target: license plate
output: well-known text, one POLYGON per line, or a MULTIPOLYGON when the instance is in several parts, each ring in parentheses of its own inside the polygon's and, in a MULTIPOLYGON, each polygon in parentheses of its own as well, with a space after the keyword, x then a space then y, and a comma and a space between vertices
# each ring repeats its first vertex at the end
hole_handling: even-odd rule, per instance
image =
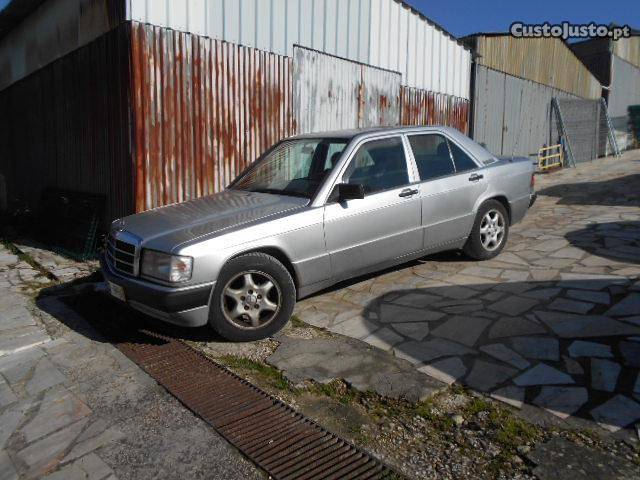
POLYGON ((112 296, 124 302, 126 300, 125 298, 125 294, 124 289, 120 286, 114 283, 110 282, 108 282, 110 292, 112 296))

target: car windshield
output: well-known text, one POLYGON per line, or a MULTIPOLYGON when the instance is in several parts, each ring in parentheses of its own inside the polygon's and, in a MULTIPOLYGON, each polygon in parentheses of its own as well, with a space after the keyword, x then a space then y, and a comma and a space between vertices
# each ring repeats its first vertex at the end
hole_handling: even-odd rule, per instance
POLYGON ((240 190, 304 197, 311 199, 338 162, 349 139, 313 138, 304 139, 286 140, 279 144, 232 184, 230 188, 240 190))

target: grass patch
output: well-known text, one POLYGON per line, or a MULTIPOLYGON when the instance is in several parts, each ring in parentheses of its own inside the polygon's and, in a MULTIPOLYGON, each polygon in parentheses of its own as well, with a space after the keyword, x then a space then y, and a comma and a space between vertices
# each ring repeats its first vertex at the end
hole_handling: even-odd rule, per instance
POLYGON ((295 328, 304 328, 309 326, 304 322, 296 315, 292 315, 290 319, 291 325, 295 328))
POLYGON ((314 383, 310 390, 311 393, 327 396, 335 400, 344 405, 347 405, 359 399, 363 394, 340 380, 332 380, 331 382, 324 384, 318 383, 314 383))
POLYGON ((483 397, 474 397, 465 407, 463 412, 463 416, 468 417, 476 415, 481 412, 486 411, 491 411, 495 408, 488 400, 483 397))
POLYGON ((217 358, 221 363, 228 367, 246 372, 251 373, 259 377, 269 385, 279 390, 283 390, 295 392, 295 390, 279 370, 269 365, 249 359, 241 357, 237 357, 232 355, 225 355, 217 358))

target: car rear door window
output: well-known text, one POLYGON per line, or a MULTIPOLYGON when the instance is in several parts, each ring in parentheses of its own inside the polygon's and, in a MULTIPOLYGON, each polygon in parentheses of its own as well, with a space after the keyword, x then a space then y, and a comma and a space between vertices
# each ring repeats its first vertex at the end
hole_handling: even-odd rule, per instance
POLYGON ((472 158, 453 142, 449 141, 449 144, 454 161, 456 169, 458 173, 472 170, 478 168, 477 164, 473 160, 472 158))
POLYGON ((343 177, 343 182, 351 184, 362 184, 366 193, 373 193, 403 186, 409 183, 407 164, 401 137, 393 137, 369 142, 360 147, 352 159, 343 177))
POLYGON ((454 174, 455 170, 447 140, 444 136, 437 134, 425 134, 421 135, 411 135, 408 137, 421 179, 423 181, 454 174))

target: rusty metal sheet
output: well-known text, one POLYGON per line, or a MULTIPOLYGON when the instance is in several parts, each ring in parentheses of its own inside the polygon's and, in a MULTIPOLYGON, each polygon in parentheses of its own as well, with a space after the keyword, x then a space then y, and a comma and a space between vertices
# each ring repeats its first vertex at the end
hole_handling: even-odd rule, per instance
POLYGON ((399 105, 401 74, 377 68, 331 55, 318 51, 296 46, 294 50, 293 71, 294 111, 299 133, 317 132, 384 125, 397 125, 399 118, 399 105))
POLYGON ((422 90, 403 86, 401 89, 400 99, 401 103, 401 114, 400 123, 403 125, 446 125, 456 128, 467 135, 468 131, 469 101, 465 99, 449 95, 422 90))
POLYGON ((132 22, 132 58, 134 163, 136 171, 135 194, 137 211, 195 198, 222 190, 239 173, 275 142, 294 133, 296 129, 292 118, 291 59, 251 48, 159 27, 132 22))
POLYGON ((105 222, 132 212, 133 204, 129 133, 129 98, 130 86, 129 63, 129 26, 123 25, 87 45, 59 59, 0 92, 0 173, 5 174, 9 195, 36 207, 44 188, 48 186, 108 195, 108 201, 105 222))
POLYGON ((372 67, 364 65, 360 65, 361 73, 361 82, 362 86, 361 91, 363 98, 361 102, 361 110, 362 112, 359 124, 360 127, 381 126, 389 126, 398 125, 400 114, 400 90, 402 77, 399 73, 372 67))

